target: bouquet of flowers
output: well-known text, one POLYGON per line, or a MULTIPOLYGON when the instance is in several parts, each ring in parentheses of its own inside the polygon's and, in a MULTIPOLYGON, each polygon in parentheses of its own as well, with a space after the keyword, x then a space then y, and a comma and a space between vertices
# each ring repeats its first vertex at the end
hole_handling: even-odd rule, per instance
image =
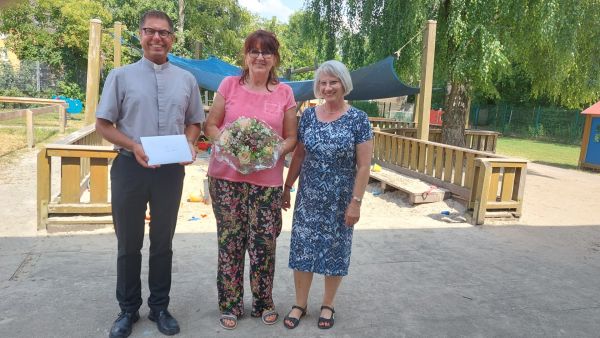
POLYGON ((219 136, 215 141, 213 145, 216 158, 220 161, 225 162, 240 173, 245 174, 274 167, 281 154, 283 144, 283 140, 273 129, 263 122, 253 118, 241 117, 224 127, 219 136))

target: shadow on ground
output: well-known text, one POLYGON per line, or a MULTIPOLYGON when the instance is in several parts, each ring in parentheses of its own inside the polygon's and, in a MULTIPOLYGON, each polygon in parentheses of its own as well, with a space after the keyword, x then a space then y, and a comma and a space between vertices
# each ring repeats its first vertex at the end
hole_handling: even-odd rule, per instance
MULTIPOLYGON (((316 326, 322 291, 322 277, 316 276, 309 302, 309 314, 296 330, 286 330, 281 323, 269 328, 250 316, 241 320, 236 331, 226 331, 218 327, 215 284, 216 264, 216 233, 177 233, 175 237, 173 279, 170 310, 179 319, 182 329, 178 337, 278 337, 283 336, 406 337, 479 337, 483 336, 528 337, 564 336, 569 337, 596 337, 600 331, 600 289, 597 282, 600 278, 600 227, 590 226, 555 227, 483 227, 356 231, 350 273, 343 281, 336 303, 336 325, 331 331, 320 331, 316 326)), ((0 337, 105 337, 118 309, 114 296, 116 241, 113 234, 83 234, 65 236, 0 238, 0 337)), ((285 315, 294 302, 294 289, 291 271, 287 267, 290 232, 283 232, 279 239, 274 299, 280 314, 285 315)), ((148 310, 145 304, 141 308, 142 320, 135 325, 132 337, 160 337, 153 323, 146 318, 148 310)), ((147 241, 144 248, 143 286, 144 302, 147 295, 147 241)), ((250 310, 251 293, 246 279, 246 312, 250 310)))

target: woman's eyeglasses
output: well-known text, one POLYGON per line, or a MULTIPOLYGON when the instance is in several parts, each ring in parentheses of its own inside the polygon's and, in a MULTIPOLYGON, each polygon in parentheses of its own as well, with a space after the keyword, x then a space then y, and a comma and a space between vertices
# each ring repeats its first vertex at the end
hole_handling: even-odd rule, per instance
POLYGON ((248 51, 248 55, 252 58, 258 58, 258 56, 262 54, 263 58, 268 59, 272 57, 273 56, 273 52, 269 51, 260 51, 255 49, 248 51))
POLYGON ((168 37, 173 34, 171 31, 167 30, 157 30, 150 28, 142 28, 142 30, 145 36, 153 36, 157 33, 161 38, 165 38, 168 37))

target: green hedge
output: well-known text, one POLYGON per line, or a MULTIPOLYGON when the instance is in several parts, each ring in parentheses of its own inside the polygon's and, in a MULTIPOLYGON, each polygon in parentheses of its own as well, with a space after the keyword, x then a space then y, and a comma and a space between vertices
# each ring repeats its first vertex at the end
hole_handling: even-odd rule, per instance
POLYGON ((365 111, 369 117, 379 117, 379 111, 378 106, 376 102, 366 101, 353 101, 352 100, 351 105, 358 109, 365 111))

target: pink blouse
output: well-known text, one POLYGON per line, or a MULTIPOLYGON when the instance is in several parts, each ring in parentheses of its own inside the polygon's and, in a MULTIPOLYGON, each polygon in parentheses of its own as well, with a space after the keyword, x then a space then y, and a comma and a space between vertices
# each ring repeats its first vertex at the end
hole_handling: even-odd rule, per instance
MULTIPOLYGON (((241 117, 251 117, 263 121, 276 131, 283 138, 283 124, 285 112, 296 105, 291 87, 283 83, 279 83, 272 92, 254 92, 239 84, 240 76, 232 76, 224 78, 217 91, 225 100, 225 113, 222 125, 217 126, 221 128, 241 117)), ((260 186, 275 187, 283 185, 283 158, 280 158, 275 167, 250 173, 245 175, 238 172, 227 164, 216 159, 213 152, 210 159, 208 173, 210 177, 237 182, 245 182, 260 186)))

